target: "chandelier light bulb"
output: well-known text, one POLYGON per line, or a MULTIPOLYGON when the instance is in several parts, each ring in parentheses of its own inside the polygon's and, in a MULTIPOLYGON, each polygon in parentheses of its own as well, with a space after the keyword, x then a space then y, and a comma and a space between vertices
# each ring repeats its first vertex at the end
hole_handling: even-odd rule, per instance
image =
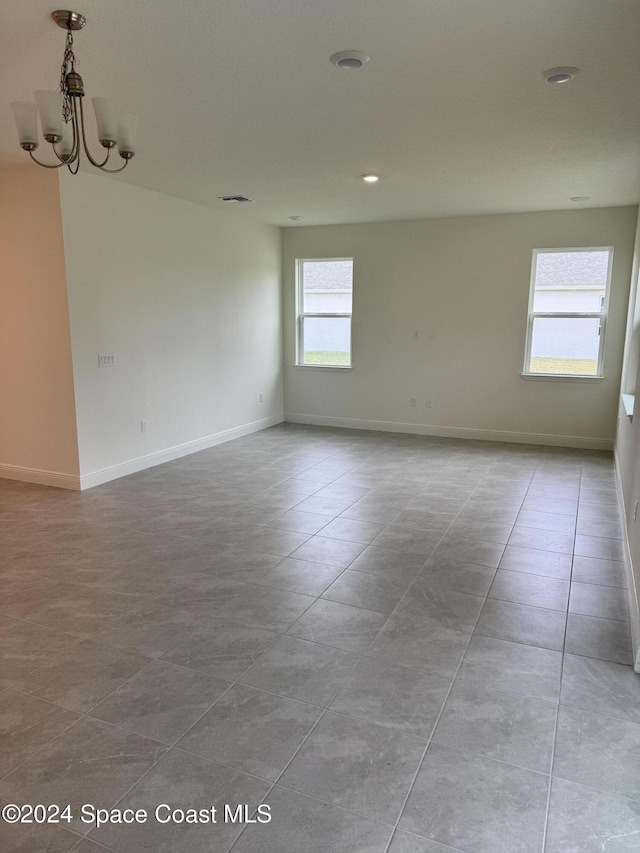
POLYGON ((135 152, 135 148, 137 124, 137 116, 129 113, 123 113, 120 118, 117 134, 118 149, 120 156, 129 158, 133 156, 135 152))
POLYGON ((37 90, 34 94, 40 120, 42 134, 45 139, 50 142, 57 142, 61 140, 63 135, 62 125, 63 121, 62 111, 63 105, 63 98, 62 93, 53 91, 37 90))
POLYGON ((105 97, 92 97, 92 102, 96 118, 98 137, 99 141, 104 147, 109 148, 114 146, 117 140, 117 132, 120 109, 119 105, 113 101, 105 97))
POLYGON ((14 101, 9 104, 13 114, 20 144, 24 149, 29 151, 37 148, 39 143, 37 125, 37 110, 36 106, 33 102, 25 101, 14 101))

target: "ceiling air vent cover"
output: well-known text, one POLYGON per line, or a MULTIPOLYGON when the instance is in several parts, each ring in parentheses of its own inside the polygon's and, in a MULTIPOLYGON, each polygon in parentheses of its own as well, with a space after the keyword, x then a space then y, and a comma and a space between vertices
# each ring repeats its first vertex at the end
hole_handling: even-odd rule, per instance
POLYGON ((227 196, 221 196, 218 198, 225 202, 238 203, 251 202, 251 199, 243 195, 231 195, 227 196))

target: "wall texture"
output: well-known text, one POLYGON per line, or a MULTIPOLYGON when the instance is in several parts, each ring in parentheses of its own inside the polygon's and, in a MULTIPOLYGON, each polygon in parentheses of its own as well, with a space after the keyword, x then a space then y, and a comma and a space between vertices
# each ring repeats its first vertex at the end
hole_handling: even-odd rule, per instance
POLYGON ((61 176, 61 195, 77 411, 80 467, 84 485, 92 485, 178 454, 282 420, 281 289, 281 238, 279 229, 98 176, 61 176), (116 367, 98 368, 98 354, 116 353, 116 367), (149 432, 142 434, 140 421, 149 420, 149 432))
POLYGON ((76 480, 79 473, 71 351, 58 179, 58 175, 34 166, 0 169, 0 476, 67 486, 76 480))
POLYGON ((637 208, 629 207, 480 217, 286 229, 283 240, 285 333, 284 347, 286 418, 307 422, 465 436, 611 448, 614 436, 637 208), (605 378, 601 381, 522 379, 532 249, 614 245, 613 276, 605 354, 605 378), (353 369, 343 370, 295 366, 295 258, 354 257, 353 369), (408 407, 411 396, 417 399, 416 409, 408 407), (427 398, 432 399, 432 409, 425 408, 427 398))

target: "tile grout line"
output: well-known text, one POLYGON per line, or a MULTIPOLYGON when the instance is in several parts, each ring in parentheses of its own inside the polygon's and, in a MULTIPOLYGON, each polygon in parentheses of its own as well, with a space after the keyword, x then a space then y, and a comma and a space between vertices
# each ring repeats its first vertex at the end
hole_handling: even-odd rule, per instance
MULTIPOLYGON (((394 832, 384 852, 387 853, 396 834, 412 792, 424 763, 429 747, 433 741, 433 737, 447 702, 469 646, 473 637, 475 628, 480 617, 482 608, 474 621, 474 627, 470 633, 466 644, 464 650, 461 655, 450 685, 435 721, 412 782, 409 787, 408 791, 398 814, 396 821, 394 832)), ((477 486, 463 506, 454 520, 453 524, 460 514, 479 486, 477 486)), ((494 467, 493 464, 489 470, 494 467)))
MULTIPOLYGON (((547 797, 541 853, 545 851, 548 832, 549 820, 553 782, 553 773, 557 743, 558 729, 561 706, 562 684, 563 680, 566 650, 566 645, 569 617, 570 595, 567 604, 567 613, 563 638, 561 666, 560 671, 560 686, 555 721, 549 769, 549 783, 547 797)), ((574 560, 576 555, 572 553, 571 570, 569 579, 570 593, 572 584, 574 560)), ((580 473, 579 496, 582 489, 583 464, 581 462, 580 473)), ((575 536, 577 536, 577 516, 576 518, 576 533, 574 537, 574 552, 575 550, 575 536)))
MULTIPOLYGON (((35 757, 55 740, 63 735, 74 725, 89 717, 92 711, 100 704, 112 696, 120 689, 125 686, 138 675, 147 670, 150 665, 155 662, 155 659, 150 659, 142 668, 138 670, 112 691, 100 700, 88 710, 83 712, 73 710, 64 706, 43 698, 34 694, 27 693, 13 688, 7 688, 15 693, 42 701, 72 713, 78 714, 79 716, 28 757, 13 768, 5 775, 0 778, 0 782, 4 782, 15 772, 31 759, 35 757)), ((146 737, 118 726, 115 727, 139 737, 146 737)), ((145 738, 161 746, 167 745, 155 740, 151 738, 145 738)), ((91 718, 108 725, 113 725, 105 721, 93 717, 91 718)))

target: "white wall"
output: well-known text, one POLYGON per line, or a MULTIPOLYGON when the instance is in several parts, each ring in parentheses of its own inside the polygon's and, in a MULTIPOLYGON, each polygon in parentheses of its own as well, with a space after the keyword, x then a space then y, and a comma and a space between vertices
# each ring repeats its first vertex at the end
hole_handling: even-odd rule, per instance
POLYGON ((636 413, 631 421, 620 406, 618 435, 616 441, 616 460, 621 492, 623 496, 623 506, 625 541, 629 566, 629 600, 633 647, 636 670, 640 673, 640 512, 634 520, 635 502, 640 500, 640 381, 636 389, 636 413))
POLYGON ((640 218, 639 214, 635 246, 625 352, 625 361, 621 386, 622 393, 635 394, 635 413, 633 418, 628 417, 621 400, 619 406, 616 442, 616 460, 622 499, 630 570, 630 607, 636 669, 640 672, 640 610, 639 606, 640 578, 640 512, 634 520, 635 503, 640 500, 640 286, 639 278, 640 266, 640 218))
POLYGON ((0 169, 0 476, 72 487, 79 475, 72 367, 60 206, 57 175, 35 166, 0 169))
POLYGON ((614 437, 636 213, 635 207, 588 210, 286 229, 284 236, 285 330, 285 393, 287 417, 294 420, 555 443, 610 448, 614 437), (613 277, 605 353, 605 377, 602 381, 530 380, 522 379, 532 249, 614 245, 613 277), (295 258, 354 257, 353 370, 295 367, 294 276, 295 258), (409 397, 417 397, 418 407, 409 408, 409 397), (434 401, 431 409, 424 408, 427 397, 434 401))
MULTIPOLYGON (((639 211, 635 241, 624 358, 624 364, 620 392, 633 395, 637 394, 636 386, 640 375, 640 226, 640 211, 639 211)), ((640 459, 640 431, 637 427, 638 419, 636 415, 636 428, 626 414, 620 399, 618 426, 616 438, 616 452, 620 466, 621 482, 626 508, 630 507, 632 500, 632 473, 636 452, 640 459), (635 448, 636 438, 639 445, 635 448)), ((640 401, 636 413, 640 410, 640 401)))
POLYGON ((197 442, 239 428, 253 428, 282 419, 281 291, 280 278, 281 237, 279 229, 99 176, 81 174, 61 177, 61 198, 77 410, 80 469, 85 486, 143 466, 134 460, 191 442, 197 442), (117 367, 99 369, 98 354, 117 354, 117 367), (149 420, 149 433, 141 434, 140 420, 149 420))

